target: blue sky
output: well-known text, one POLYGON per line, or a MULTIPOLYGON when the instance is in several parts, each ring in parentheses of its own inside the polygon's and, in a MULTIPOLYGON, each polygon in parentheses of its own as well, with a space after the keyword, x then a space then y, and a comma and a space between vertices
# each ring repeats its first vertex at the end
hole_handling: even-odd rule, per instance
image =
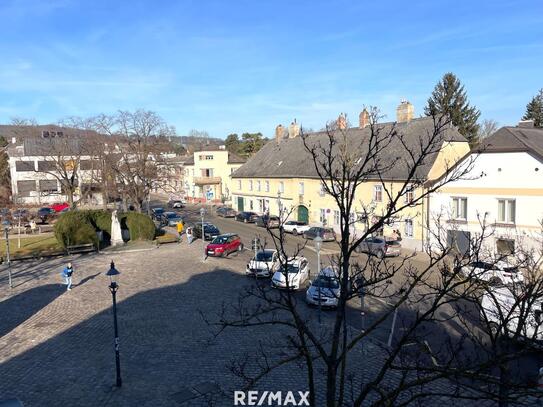
POLYGON ((53 122, 69 115, 87 116, 119 110, 142 108, 156 111, 182 135, 193 129, 207 130, 212 136, 223 137, 232 132, 259 131, 270 137, 278 123, 288 124, 294 117, 305 126, 318 129, 341 112, 346 112, 353 123, 357 123, 358 114, 365 105, 378 106, 391 121, 400 98, 414 103, 416 116, 422 114, 425 103, 435 84, 446 71, 457 74, 467 89, 471 102, 481 110, 483 118, 495 119, 502 125, 515 124, 523 114, 526 104, 543 84, 543 1, 465 0, 381 1, 201 1, 0 0, 0 53, 0 123, 7 123, 12 116, 36 118, 40 123, 53 122))

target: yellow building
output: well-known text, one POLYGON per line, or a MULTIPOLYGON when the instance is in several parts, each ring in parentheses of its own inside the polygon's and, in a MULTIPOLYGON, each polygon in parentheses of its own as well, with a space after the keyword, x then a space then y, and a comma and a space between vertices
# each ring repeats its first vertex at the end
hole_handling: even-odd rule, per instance
MULTIPOLYGON (((288 137, 284 136, 282 126, 276 130, 276 138, 268 143, 254 156, 232 175, 232 200, 234 209, 274 214, 288 214, 288 218, 304 221, 314 225, 327 225, 339 231, 340 212, 332 196, 328 195, 318 174, 313 160, 299 133, 297 125, 293 122, 288 130, 288 137)), ((412 179, 416 185, 404 200, 422 194, 425 183, 438 178, 469 152, 469 145, 454 127, 448 125, 436 131, 432 117, 413 119, 412 105, 403 101, 398 110, 398 122, 378 124, 379 133, 388 136, 379 155, 385 162, 378 174, 369 175, 366 181, 359 185, 355 191, 354 210, 351 214, 353 233, 358 234, 375 222, 389 204, 387 190, 393 197, 408 179, 412 179), (421 164, 417 166, 414 177, 409 178, 411 156, 409 150, 416 155, 422 141, 432 139, 432 148, 421 164)), ((386 235, 397 229, 402 233, 402 246, 420 249, 427 239, 425 227, 426 215, 424 200, 417 205, 408 206, 381 231, 386 235)), ((361 157, 367 155, 370 132, 368 115, 365 111, 360 114, 360 126, 351 128, 341 128, 346 122, 342 115, 338 121, 339 130, 334 130, 334 137, 346 137, 337 142, 361 157)), ((325 131, 305 135, 306 144, 313 146, 328 146, 328 135, 325 131)))
POLYGON ((232 185, 231 174, 245 163, 245 159, 227 151, 223 148, 217 147, 210 147, 193 153, 192 157, 185 161, 184 185, 185 195, 190 201, 197 202, 211 201, 214 202, 229 202, 231 199, 232 185))

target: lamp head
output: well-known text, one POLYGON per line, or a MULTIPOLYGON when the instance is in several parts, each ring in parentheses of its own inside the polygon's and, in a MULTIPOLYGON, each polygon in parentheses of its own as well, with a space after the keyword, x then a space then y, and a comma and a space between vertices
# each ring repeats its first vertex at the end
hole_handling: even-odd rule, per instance
POLYGON ((120 275, 120 272, 116 269, 113 261, 111 261, 110 268, 106 273, 107 277, 108 275, 110 279, 110 281, 112 284, 116 284, 116 280, 118 275, 120 275))
POLYGON ((205 214, 205 210, 206 209, 202 208, 200 210, 200 215, 203 217, 205 214))

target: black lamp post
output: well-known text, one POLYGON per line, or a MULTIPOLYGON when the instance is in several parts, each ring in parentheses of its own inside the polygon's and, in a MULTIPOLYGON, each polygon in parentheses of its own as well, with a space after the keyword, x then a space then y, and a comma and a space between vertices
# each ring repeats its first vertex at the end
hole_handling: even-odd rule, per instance
POLYGON ((9 229, 10 223, 8 220, 4 220, 2 223, 4 230, 5 234, 6 248, 6 258, 8 267, 8 271, 9 287, 13 288, 12 282, 11 265, 10 257, 9 236, 9 229))
POLYGON ((115 267, 114 263, 112 260, 109 271, 105 274, 110 277, 110 283, 109 288, 112 294, 113 307, 114 325, 114 334, 115 338, 114 343, 115 351, 116 373, 116 386, 121 388, 122 384, 120 365, 119 340, 117 318, 116 298, 116 294, 118 287, 116 280, 116 278, 120 273, 115 267))

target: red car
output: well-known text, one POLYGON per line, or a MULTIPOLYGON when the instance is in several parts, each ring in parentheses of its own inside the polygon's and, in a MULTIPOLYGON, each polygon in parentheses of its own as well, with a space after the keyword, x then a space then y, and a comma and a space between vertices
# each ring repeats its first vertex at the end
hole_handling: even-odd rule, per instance
POLYGON ((205 250, 206 256, 213 256, 220 257, 225 256, 233 252, 239 251, 243 251, 243 244, 240 238, 237 234, 229 233, 227 234, 219 235, 212 240, 210 244, 208 244, 205 250))
POLYGON ((67 208, 69 208, 69 204, 67 203, 57 203, 53 204, 49 207, 52 209, 56 212, 60 212, 67 208))

